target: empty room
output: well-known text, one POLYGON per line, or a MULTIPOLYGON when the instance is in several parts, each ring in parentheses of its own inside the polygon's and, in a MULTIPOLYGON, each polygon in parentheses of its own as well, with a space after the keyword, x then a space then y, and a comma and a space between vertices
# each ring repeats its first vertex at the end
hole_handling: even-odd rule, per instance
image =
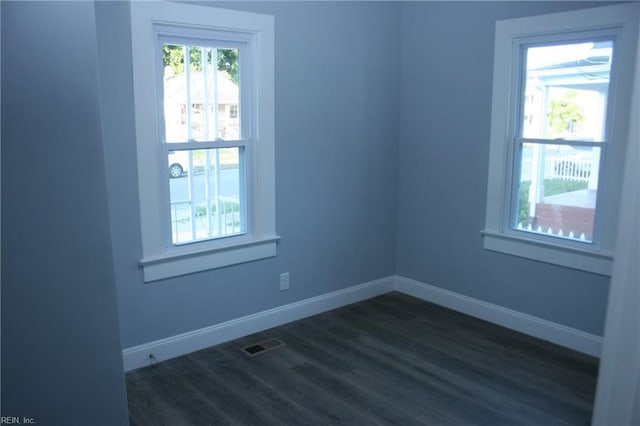
POLYGON ((638 2, 578 1, 216 1, 2 1, 0 5, 1 191, 1 423, 55 425, 632 425, 640 423, 639 130, 638 2))

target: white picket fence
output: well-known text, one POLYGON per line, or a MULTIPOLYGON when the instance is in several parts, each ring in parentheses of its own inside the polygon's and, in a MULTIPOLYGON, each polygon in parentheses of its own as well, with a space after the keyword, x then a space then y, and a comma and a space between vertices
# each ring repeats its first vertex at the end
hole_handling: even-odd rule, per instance
POLYGON ((584 233, 582 233, 577 237, 572 230, 567 235, 562 229, 554 231, 552 228, 548 228, 546 232, 539 226, 534 229, 531 224, 527 224, 519 223, 517 227, 518 230, 523 230, 537 233, 578 240, 581 241, 587 241, 586 237, 584 233))
POLYGON ((591 175, 592 161, 589 159, 577 159, 573 157, 557 156, 551 159, 547 165, 547 173, 545 173, 545 177, 560 179, 564 180, 588 182, 591 175))

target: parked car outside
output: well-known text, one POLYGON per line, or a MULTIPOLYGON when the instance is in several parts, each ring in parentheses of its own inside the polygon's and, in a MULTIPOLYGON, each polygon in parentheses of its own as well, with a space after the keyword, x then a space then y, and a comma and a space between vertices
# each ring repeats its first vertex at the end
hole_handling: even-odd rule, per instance
POLYGON ((184 173, 188 173, 188 167, 189 163, 188 158, 188 151, 170 151, 168 156, 169 172, 170 178, 177 178, 181 177, 184 173))

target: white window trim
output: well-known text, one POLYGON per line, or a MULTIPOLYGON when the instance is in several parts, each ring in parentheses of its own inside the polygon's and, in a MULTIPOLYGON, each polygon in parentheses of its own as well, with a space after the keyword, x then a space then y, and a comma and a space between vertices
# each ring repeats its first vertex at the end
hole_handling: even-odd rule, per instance
POLYGON ((496 22, 489 169, 485 228, 482 232, 486 249, 604 275, 611 275, 620 192, 621 172, 625 149, 635 52, 638 33, 638 4, 625 4, 501 21, 496 22), (514 81, 515 46, 518 39, 573 32, 598 30, 617 27, 617 35, 614 56, 615 68, 612 72, 609 107, 613 114, 610 123, 606 164, 607 176, 601 190, 606 199, 599 196, 597 210, 600 229, 600 239, 592 244, 569 241, 513 230, 510 225, 510 204, 513 163, 509 142, 515 136, 513 127, 518 109, 512 106, 517 97, 518 84, 509 84, 514 81))
POLYGON ((146 282, 232 265, 275 256, 278 237, 275 228, 275 169, 274 62, 274 20, 273 16, 215 8, 165 2, 135 2, 130 2, 131 12, 132 49, 138 179, 143 257, 140 261, 146 282), (251 164, 247 164, 247 191, 248 233, 239 236, 217 239, 180 246, 167 246, 164 214, 169 213, 163 202, 163 179, 167 179, 167 171, 159 161, 158 116, 156 106, 161 104, 162 100, 157 99, 156 83, 158 70, 154 61, 156 42, 152 28, 157 23, 226 32, 240 33, 252 36, 255 78, 253 90, 253 119, 254 143, 251 164))

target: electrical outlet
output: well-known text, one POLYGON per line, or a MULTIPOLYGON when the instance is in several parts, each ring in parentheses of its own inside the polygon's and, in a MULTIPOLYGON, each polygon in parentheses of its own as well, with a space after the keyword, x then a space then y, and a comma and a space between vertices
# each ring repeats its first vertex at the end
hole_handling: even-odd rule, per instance
POLYGON ((289 289, 290 283, 290 276, 289 272, 284 273, 280 274, 280 291, 285 291, 289 289))

